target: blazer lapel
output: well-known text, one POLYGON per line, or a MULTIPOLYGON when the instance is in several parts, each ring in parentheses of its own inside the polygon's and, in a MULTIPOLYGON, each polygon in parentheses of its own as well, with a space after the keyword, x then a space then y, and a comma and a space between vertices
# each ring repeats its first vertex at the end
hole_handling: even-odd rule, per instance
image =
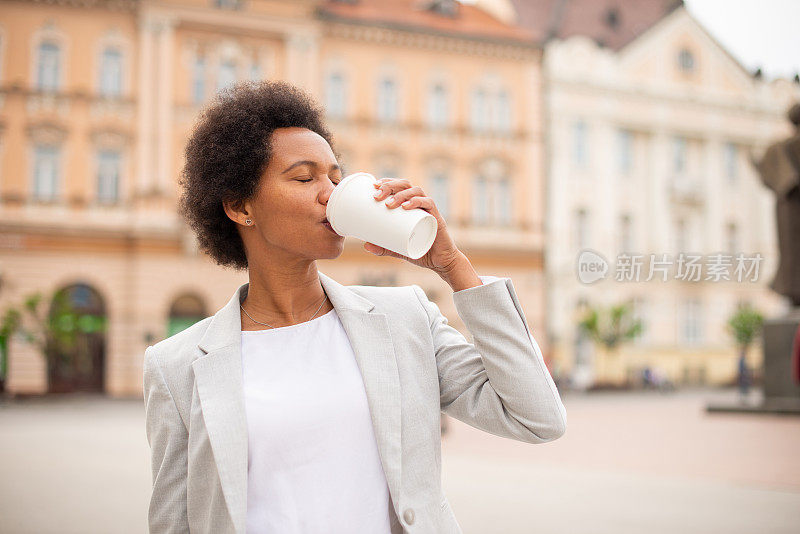
MULTIPOLYGON (((243 391, 241 348, 241 314, 239 306, 246 296, 249 287, 247 283, 238 288, 227 304, 215 314, 197 346, 206 353, 192 363, 202 410, 227 506, 237 532, 244 533, 246 525, 248 440, 243 391)), ((399 377, 394 348, 386 315, 372 311, 374 304, 319 271, 320 280, 348 336, 362 376, 379 453, 393 503, 399 503, 401 482, 401 406, 399 377)))

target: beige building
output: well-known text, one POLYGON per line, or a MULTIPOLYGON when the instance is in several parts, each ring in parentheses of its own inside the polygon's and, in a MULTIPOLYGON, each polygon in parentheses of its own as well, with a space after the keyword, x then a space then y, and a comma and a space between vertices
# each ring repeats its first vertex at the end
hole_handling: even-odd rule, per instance
MULTIPOLYGON (((587 1, 563 2, 562 25, 550 29, 556 35, 545 48, 543 67, 547 132, 548 185, 547 200, 547 240, 548 320, 555 357, 571 375, 576 386, 587 386, 594 381, 617 382, 636 377, 645 366, 656 367, 677 384, 725 383, 736 379, 737 352, 725 325, 739 303, 749 302, 769 316, 779 314, 788 304, 766 287, 777 267, 774 200, 759 178, 749 158, 760 155, 768 143, 790 132, 786 112, 791 102, 800 99, 800 85, 787 80, 766 81, 745 71, 677 2, 643 2, 640 11, 618 8, 616 2, 593 2, 591 23, 578 24, 574 11, 587 1), (631 300, 646 329, 643 336, 612 358, 605 358, 580 333, 576 323, 584 304, 605 306, 631 300), (605 278, 589 284, 580 280, 577 269, 588 269, 591 257, 580 255, 586 249, 599 253, 609 265, 605 278)), ((760 345, 752 348, 749 364, 756 367, 761 361, 760 345)))
MULTIPOLYGON (((81 314, 69 360, 49 370, 37 348, 16 335, 8 343, 7 393, 22 394, 58 390, 96 390, 117 396, 140 395, 143 349, 219 309, 248 276, 221 268, 198 252, 194 238, 175 213, 184 142, 201 107, 219 89, 241 79, 284 79, 307 88, 325 104, 345 169, 408 178, 436 200, 458 244, 481 273, 511 277, 538 341, 547 354, 543 273, 544 220, 540 54, 527 32, 511 25, 508 2, 483 2, 473 6, 438 0, 421 11, 415 1, 360 0, 356 2, 195 0, 152 1, 120 0, 8 1, 0 5, 0 307, 20 306, 24 297, 42 291, 47 309, 57 291, 81 314)), ((362 241, 348 238, 341 258, 319 262, 319 269, 344 284, 421 285, 457 328, 467 334, 454 311, 449 287, 436 275, 396 259, 375 257, 361 249, 362 241)))

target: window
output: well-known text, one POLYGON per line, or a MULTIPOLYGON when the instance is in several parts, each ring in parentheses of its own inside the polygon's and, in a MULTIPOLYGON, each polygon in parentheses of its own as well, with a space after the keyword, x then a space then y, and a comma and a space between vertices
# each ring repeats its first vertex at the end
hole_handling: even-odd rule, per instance
POLYGON ((122 91, 122 54, 120 49, 110 47, 103 50, 101 62, 100 85, 100 93, 104 96, 119 96, 122 91))
POLYGON ((206 59, 202 56, 196 56, 195 59, 192 71, 192 96, 193 102, 197 104, 203 102, 206 96, 206 59))
POLYGON ((623 214, 620 218, 620 234, 619 240, 620 252, 627 253, 633 253, 632 222, 632 217, 628 214, 623 214))
POLYGON ((393 122, 397 120, 397 110, 398 102, 397 85, 394 79, 387 77, 380 79, 378 90, 378 119, 383 122, 393 122))
POLYGON ((58 193, 58 187, 60 168, 60 151, 59 147, 48 145, 37 145, 34 149, 34 164, 33 168, 34 176, 34 187, 33 196, 35 200, 44 201, 55 201, 58 193))
POLYGON ((495 182, 495 189, 494 193, 495 207, 494 217, 497 224, 507 226, 511 225, 512 221, 512 198, 510 181, 507 177, 495 182))
POLYGON ((734 253, 739 251, 739 235, 738 228, 737 224, 733 222, 729 222, 726 226, 726 245, 728 253, 734 253))
POLYGON ((682 306, 682 317, 680 318, 682 338, 683 342, 689 345, 696 345, 702 342, 703 338, 703 316, 702 303, 699 298, 692 297, 685 300, 682 306))
POLYGON ((59 89, 60 81, 61 56, 59 46, 55 43, 46 41, 40 44, 38 49, 37 68, 37 89, 47 91, 53 91, 59 89))
POLYGON ((501 91, 497 96, 495 101, 496 105, 495 114, 495 129, 500 132, 507 133, 511 131, 511 108, 510 97, 506 91, 501 91))
POLYGON ((674 231, 674 242, 676 253, 685 253, 689 252, 687 249, 688 244, 687 225, 686 221, 681 218, 676 221, 674 231))
POLYGON ((379 169, 377 174, 375 174, 376 178, 396 178, 400 176, 400 170, 398 165, 396 161, 396 157, 387 157, 378 167, 379 169))
POLYGON ((474 178, 473 184, 472 207, 472 219, 475 224, 484 224, 488 223, 488 193, 487 180, 482 176, 478 176, 474 178))
POLYGON ((447 91, 443 85, 437 83, 429 90, 427 102, 427 120, 430 127, 435 128, 441 128, 447 125, 449 114, 447 96, 447 91))
POLYGON ((325 95, 326 109, 328 114, 333 117, 342 117, 346 114, 345 80, 343 75, 338 72, 328 74, 325 85, 325 95))
POLYGON ((724 171, 726 176, 730 182, 735 182, 737 178, 737 148, 735 144, 731 143, 726 143, 724 147, 724 153, 723 157, 724 161, 724 171))
POLYGON ((257 59, 253 59, 250 64, 248 76, 250 80, 259 80, 262 78, 261 67, 257 59))
POLYGON ((645 344, 649 340, 648 321, 648 302, 646 298, 641 296, 637 296, 632 299, 632 316, 634 320, 639 320, 643 326, 640 335, 634 339, 634 344, 639 345, 645 344))
POLYGON ((217 82, 217 91, 219 91, 234 84, 237 80, 236 67, 235 61, 231 59, 225 59, 220 63, 217 82))
POLYGON ((471 97, 471 103, 470 118, 472 130, 478 132, 486 130, 488 121, 487 122, 488 110, 487 95, 484 89, 478 88, 473 91, 471 97))
POLYGON ((444 172, 437 172, 432 175, 430 182, 430 195, 443 217, 447 218, 449 214, 449 199, 450 195, 449 188, 449 180, 447 176, 444 172))
POLYGON ((583 167, 587 164, 587 124, 581 120, 573 124, 573 161, 575 165, 583 167))
POLYGON ((683 137, 676 137, 673 141, 673 171, 677 174, 681 174, 686 171, 687 163, 687 140, 683 137))
POLYGON ((97 172, 97 198, 99 203, 116 203, 119 199, 119 184, 121 155, 118 151, 108 150, 102 150, 98 153, 97 172))
POLYGON ((218 8, 227 9, 239 9, 241 6, 241 0, 213 0, 214 6, 218 8))
POLYGON ((678 55, 678 63, 680 70, 689 73, 693 71, 695 66, 695 62, 693 54, 687 49, 682 49, 678 55))
POLYGON ((623 174, 629 174, 632 167, 633 133, 630 130, 621 129, 618 133, 618 165, 619 171, 623 174))
POLYGON ((577 249, 584 249, 588 247, 589 238, 588 213, 586 209, 582 208, 575 211, 575 244, 577 249))
POLYGON ((191 294, 183 294, 175 299, 170 307, 169 320, 167 331, 167 336, 173 336, 206 317, 206 308, 203 302, 198 296, 191 294))

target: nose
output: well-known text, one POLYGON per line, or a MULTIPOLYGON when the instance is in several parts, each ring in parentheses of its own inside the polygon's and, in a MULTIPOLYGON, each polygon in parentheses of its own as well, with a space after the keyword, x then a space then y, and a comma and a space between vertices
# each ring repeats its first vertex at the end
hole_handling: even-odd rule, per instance
POLYGON ((319 200, 321 203, 326 205, 335 187, 333 183, 329 180, 321 192, 319 196, 319 200))

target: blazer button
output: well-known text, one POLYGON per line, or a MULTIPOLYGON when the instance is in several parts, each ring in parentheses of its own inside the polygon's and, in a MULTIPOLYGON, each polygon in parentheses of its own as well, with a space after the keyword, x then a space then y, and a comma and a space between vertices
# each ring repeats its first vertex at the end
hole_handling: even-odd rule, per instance
POLYGON ((409 508, 404 511, 403 516, 403 517, 407 524, 411 525, 413 524, 415 519, 415 515, 413 509, 409 508))

